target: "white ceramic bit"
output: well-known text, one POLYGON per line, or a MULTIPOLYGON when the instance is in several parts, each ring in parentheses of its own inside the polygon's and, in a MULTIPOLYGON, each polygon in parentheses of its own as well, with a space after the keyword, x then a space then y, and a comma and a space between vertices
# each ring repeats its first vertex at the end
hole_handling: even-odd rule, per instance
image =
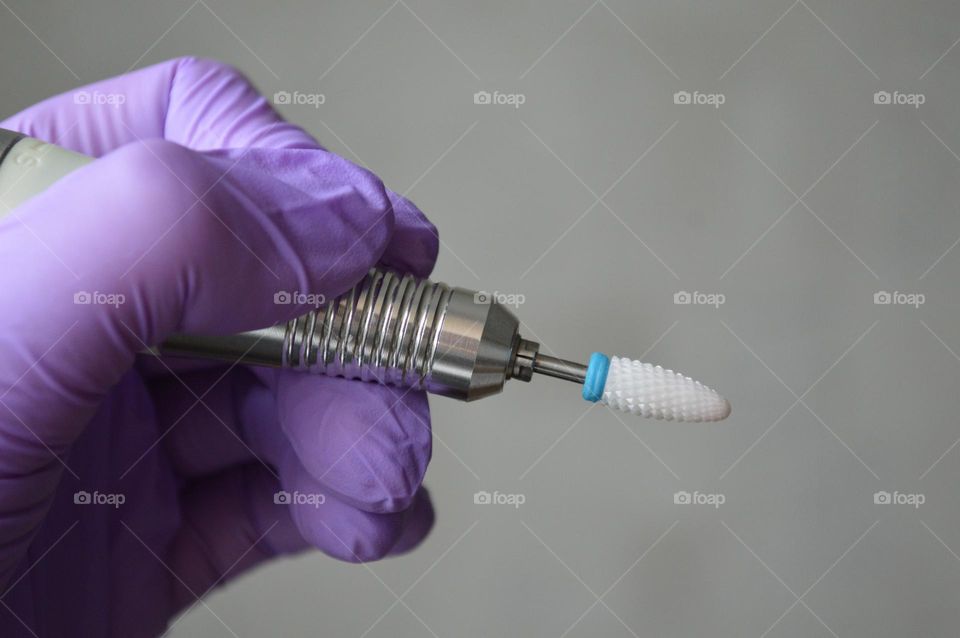
POLYGON ((671 421, 698 422, 720 421, 730 415, 731 408, 727 400, 710 388, 690 378, 663 367, 615 356, 610 359, 609 368, 602 394, 602 403, 619 410, 646 417, 671 421))

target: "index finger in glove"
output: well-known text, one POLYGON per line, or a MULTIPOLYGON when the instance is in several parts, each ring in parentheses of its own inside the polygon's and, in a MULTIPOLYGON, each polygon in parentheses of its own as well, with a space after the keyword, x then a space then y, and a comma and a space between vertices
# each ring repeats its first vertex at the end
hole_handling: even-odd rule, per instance
POLYGON ((213 60, 186 57, 172 60, 85 86, 45 100, 1 122, 0 127, 14 130, 70 149, 83 154, 99 157, 122 146, 142 139, 163 138, 196 150, 227 148, 320 148, 319 144, 302 129, 283 120, 243 74, 233 67, 213 60))

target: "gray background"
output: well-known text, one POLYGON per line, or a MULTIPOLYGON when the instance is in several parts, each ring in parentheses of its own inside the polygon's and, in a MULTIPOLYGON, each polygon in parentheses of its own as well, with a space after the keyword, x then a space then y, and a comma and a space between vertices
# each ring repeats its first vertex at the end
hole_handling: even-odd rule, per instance
POLYGON ((629 355, 673 367, 722 390, 735 408, 722 425, 681 425, 646 421, 582 403, 574 386, 542 378, 471 406, 434 399, 435 456, 427 478, 439 517, 435 529, 419 552, 368 566, 345 565, 316 554, 270 564, 220 591, 175 623, 171 636, 858 636, 955 635, 960 625, 960 448, 960 366, 959 215, 960 6, 950 2, 631 2, 308 1, 88 2, 6 0, 0 3, 1 113, 10 114, 46 96, 164 59, 189 54, 217 57, 241 67, 264 92, 323 93, 324 105, 280 107, 334 150, 378 172, 395 190, 406 192, 439 225, 443 242, 436 278, 468 287, 523 295, 524 332, 554 354, 584 360, 593 349, 629 355), (525 495, 522 508, 473 505, 480 489, 525 495), (473 104, 479 90, 524 94, 522 107, 473 104), (724 94, 721 107, 673 104, 679 90, 724 94), (720 508, 673 503, 680 490, 725 495, 720 508), (721 307, 673 304, 678 291, 724 294, 721 307), (880 90, 924 94, 922 107, 873 103, 880 90), (922 293, 923 306, 874 304, 877 291, 922 293), (878 490, 925 496, 921 507, 873 503, 878 490))

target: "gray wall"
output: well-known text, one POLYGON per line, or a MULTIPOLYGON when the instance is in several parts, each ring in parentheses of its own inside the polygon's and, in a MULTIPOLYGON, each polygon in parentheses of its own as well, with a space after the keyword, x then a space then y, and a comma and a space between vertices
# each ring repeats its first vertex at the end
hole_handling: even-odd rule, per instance
MULTIPOLYGON (((634 2, 305 1, 89 2, 6 0, 20 21, 1 6, 0 113, 9 114, 55 92, 171 57, 190 54, 219 57, 243 68, 263 91, 324 93, 323 106, 283 106, 283 113, 417 202, 438 225, 444 242, 436 277, 459 285, 526 296, 519 310, 527 335, 557 355, 583 359, 593 350, 636 356, 683 371, 720 389, 733 402, 733 417, 719 425, 678 425, 641 420, 582 403, 574 387, 542 378, 475 405, 434 400, 435 457, 427 479, 439 514, 436 529, 417 553, 363 568, 312 555, 275 563, 212 595, 207 604, 236 635, 425 636, 716 636, 955 636, 960 618, 960 445, 960 289, 960 214, 960 68, 960 6, 950 2, 634 2), (473 505, 473 493, 481 489, 525 495, 522 508, 473 505), (522 106, 473 104, 481 89, 525 96, 522 106), (674 504, 675 491, 724 495, 720 507, 674 504), (874 504, 875 491, 923 494, 923 505, 874 504), (674 304, 678 291, 723 294, 723 305, 674 304), (874 304, 878 291, 923 294, 923 305, 874 304), (674 92, 724 95, 722 106, 674 104, 674 92), (922 106, 875 104, 874 92, 924 95, 922 106)), ((199 606, 174 626, 173 637, 231 635, 210 611, 199 606)))

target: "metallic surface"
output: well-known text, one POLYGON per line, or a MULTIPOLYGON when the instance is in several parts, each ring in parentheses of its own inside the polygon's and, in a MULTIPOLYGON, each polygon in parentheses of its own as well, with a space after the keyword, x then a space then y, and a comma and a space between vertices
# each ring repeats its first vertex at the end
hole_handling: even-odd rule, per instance
POLYGON ((583 384, 585 379, 587 370, 587 366, 574 362, 551 356, 542 354, 538 354, 533 361, 533 371, 542 374, 583 384))
POLYGON ((518 321, 503 305, 477 302, 475 292, 385 271, 373 270, 357 286, 324 306, 282 325, 228 336, 174 335, 154 351, 165 355, 209 358, 257 365, 279 367, 417 389, 468 401, 499 393, 507 379, 515 377, 528 382, 534 370, 576 381, 575 364, 548 357, 539 371, 535 364, 538 345, 518 337, 518 321))

